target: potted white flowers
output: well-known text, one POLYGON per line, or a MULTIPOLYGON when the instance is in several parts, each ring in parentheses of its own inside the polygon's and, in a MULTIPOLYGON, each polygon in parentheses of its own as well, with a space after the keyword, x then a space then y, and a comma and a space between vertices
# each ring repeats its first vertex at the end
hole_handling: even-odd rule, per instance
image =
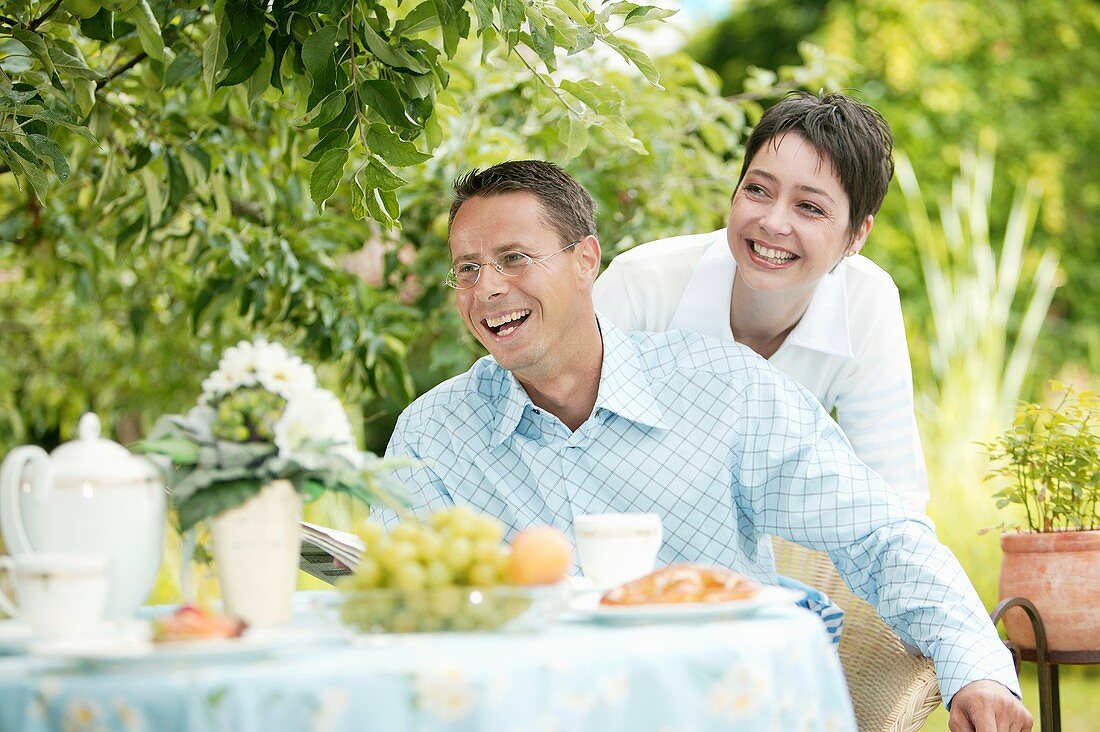
POLYGON ((397 506, 407 503, 402 490, 388 479, 391 464, 356 449, 350 425, 339 399, 318 385, 313 369, 280 345, 261 340, 241 343, 226 350, 217 369, 203 383, 199 404, 185 415, 170 415, 160 418, 148 438, 136 446, 144 452, 167 456, 166 478, 181 533, 210 518, 214 557, 226 610, 254 625, 278 624, 289 620, 298 564, 301 505, 327 491, 344 492, 369 505, 381 503, 397 506))

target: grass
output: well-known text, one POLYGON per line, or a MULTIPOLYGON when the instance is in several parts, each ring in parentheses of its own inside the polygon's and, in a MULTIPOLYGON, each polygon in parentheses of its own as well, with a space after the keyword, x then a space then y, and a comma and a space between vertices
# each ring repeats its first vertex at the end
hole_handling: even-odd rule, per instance
MULTIPOLYGON (((1097 709, 1100 698, 1100 669, 1089 667, 1062 667, 1060 673, 1062 731, 1067 732, 1095 732, 1100 725, 1097 709)), ((1021 671, 1021 681, 1025 704, 1035 719, 1034 730, 1039 731, 1039 709, 1035 665, 1025 663, 1021 671)), ((942 706, 925 721, 922 732, 948 732, 948 713, 942 706)))

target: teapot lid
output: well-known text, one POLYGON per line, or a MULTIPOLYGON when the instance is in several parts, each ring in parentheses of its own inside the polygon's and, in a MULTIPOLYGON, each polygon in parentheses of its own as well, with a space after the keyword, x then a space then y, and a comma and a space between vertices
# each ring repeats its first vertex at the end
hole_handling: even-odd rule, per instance
POLYGON ((88 412, 81 416, 78 425, 78 439, 62 444, 51 453, 51 463, 55 482, 128 482, 159 478, 159 473, 149 461, 133 455, 124 447, 118 443, 100 436, 101 422, 96 413, 88 412))

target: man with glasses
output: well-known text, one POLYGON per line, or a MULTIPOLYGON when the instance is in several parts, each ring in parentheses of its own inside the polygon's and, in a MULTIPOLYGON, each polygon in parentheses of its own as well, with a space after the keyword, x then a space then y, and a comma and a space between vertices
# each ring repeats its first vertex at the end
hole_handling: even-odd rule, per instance
POLYGON ((951 705, 953 730, 1029 730, 1032 720, 1021 703, 1012 661, 957 561, 938 541, 928 519, 908 509, 877 475, 858 460, 846 439, 810 393, 743 346, 684 331, 625 333, 596 315, 590 292, 601 261, 591 196, 554 164, 521 160, 470 173, 456 182, 449 227, 456 305, 469 330, 490 353, 470 369, 418 398, 400 416, 386 454, 415 457, 420 467, 398 471, 420 509, 433 510, 457 503, 499 517, 512 532, 537 523, 549 523, 571 536, 573 516, 587 513, 652 512, 660 514, 667 534, 659 555, 661 565, 684 561, 726 566, 763 582, 777 582, 770 537, 776 535, 828 553, 853 590, 875 603, 881 615, 903 638, 934 658, 944 699, 951 705))

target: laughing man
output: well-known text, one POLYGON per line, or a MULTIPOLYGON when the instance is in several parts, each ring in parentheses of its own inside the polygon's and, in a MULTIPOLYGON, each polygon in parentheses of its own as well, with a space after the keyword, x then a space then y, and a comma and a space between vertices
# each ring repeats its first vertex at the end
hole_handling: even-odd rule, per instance
POLYGON ((1033 720, 1020 702, 1013 664, 964 572, 926 519, 907 508, 882 480, 855 457, 845 437, 810 393, 743 346, 684 331, 624 333, 596 314, 590 292, 601 262, 591 195, 557 166, 540 161, 518 161, 470 173, 456 182, 448 232, 457 308, 470 331, 491 355, 418 399, 399 417, 387 454, 413 456, 424 466, 401 474, 419 507, 434 510, 457 502, 498 517, 513 531, 538 523, 552 524, 570 536, 575 514, 650 511, 662 516, 666 534, 658 562, 698 562, 731 568, 765 583, 777 581, 771 545, 773 534, 828 554, 851 588, 874 604, 891 628, 934 660, 953 731, 1030 731, 1033 720))

